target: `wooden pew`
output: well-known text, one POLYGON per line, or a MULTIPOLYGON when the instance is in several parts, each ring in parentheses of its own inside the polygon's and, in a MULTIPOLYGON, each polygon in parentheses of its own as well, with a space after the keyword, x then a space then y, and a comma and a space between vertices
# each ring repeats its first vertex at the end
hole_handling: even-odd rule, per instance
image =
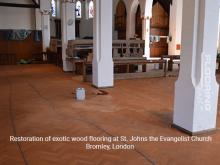
POLYGON ((179 65, 177 66, 180 67, 180 55, 165 55, 161 56, 162 61, 163 60, 168 59, 168 71, 173 71, 173 65, 175 64, 179 65))
MULTIPOLYGON (((117 59, 118 60, 113 60, 114 63, 114 67, 122 65, 124 66, 125 65, 127 66, 126 73, 115 73, 114 75, 114 79, 132 79, 150 77, 157 77, 161 76, 161 71, 157 72, 158 73, 149 74, 146 69, 146 67, 143 70, 143 72, 139 72, 131 73, 129 72, 131 64, 132 65, 145 65, 145 67, 148 64, 160 64, 164 66, 163 68, 164 68, 163 72, 163 76, 166 77, 167 71, 167 61, 165 60, 155 60, 137 59, 130 59, 124 60, 126 59, 121 60, 117 59)), ((91 81, 91 75, 88 74, 87 71, 88 68, 92 68, 92 62, 90 61, 91 62, 84 61, 83 70, 83 81, 91 81)))
MULTIPOLYGON (((115 73, 115 79, 122 79, 139 78, 146 77, 146 65, 149 64, 160 64, 163 66, 164 70, 163 76, 166 76, 166 72, 167 64, 166 60, 160 59, 162 60, 147 60, 143 57, 144 53, 144 49, 145 43, 143 40, 115 40, 114 39, 112 48, 113 50, 113 55, 112 55, 114 63, 114 68, 118 67, 122 67, 120 69, 124 67, 125 69, 124 73, 115 73), (144 72, 140 73, 134 72, 136 71, 132 68, 137 65, 141 65, 144 69, 144 72)), ((84 81, 87 81, 87 69, 90 68, 90 73, 92 69, 91 64, 92 66, 92 60, 88 61, 88 53, 92 54, 93 46, 93 40, 73 40, 68 42, 68 46, 66 52, 68 56, 67 59, 73 62, 73 66, 76 66, 74 72, 78 73, 78 66, 83 67, 82 72, 84 79, 84 81), (77 56, 78 52, 83 52, 86 54, 81 57, 77 56)), ((92 59, 91 56, 90 59, 92 59)), ((160 75, 161 77, 161 72, 160 75)))

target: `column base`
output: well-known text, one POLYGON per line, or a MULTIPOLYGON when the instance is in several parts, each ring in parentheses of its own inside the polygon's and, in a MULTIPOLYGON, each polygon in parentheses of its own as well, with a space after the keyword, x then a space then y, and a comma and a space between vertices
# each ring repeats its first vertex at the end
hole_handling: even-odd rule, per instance
POLYGON ((212 134, 216 133, 216 130, 218 129, 215 128, 202 131, 196 132, 192 132, 185 129, 175 124, 172 124, 171 127, 176 129, 179 130, 179 131, 189 135, 192 136, 202 135, 207 134, 212 134))
POLYGON ((114 88, 114 86, 111 86, 99 87, 95 85, 92 85, 92 87, 99 89, 105 89, 110 88, 114 88))
POLYGON ((73 65, 70 61, 66 60, 63 60, 63 71, 66 72, 73 72, 75 69, 73 65))

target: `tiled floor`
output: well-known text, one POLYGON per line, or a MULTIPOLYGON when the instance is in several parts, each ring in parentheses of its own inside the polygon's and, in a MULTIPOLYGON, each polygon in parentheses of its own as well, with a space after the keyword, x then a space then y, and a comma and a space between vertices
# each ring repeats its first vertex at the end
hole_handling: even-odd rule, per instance
MULTIPOLYGON (((180 143, 160 142, 139 142, 135 143, 135 150, 129 150, 93 151, 85 149, 85 143, 53 142, 37 142, 33 143, 29 142, 14 143, 9 141, 9 136, 13 135, 22 136, 40 136, 44 137, 49 136, 128 136, 188 136, 170 127, 172 122, 173 98, 175 77, 115 81, 115 88, 107 89, 108 95, 97 95, 97 89, 92 88, 89 83, 82 83, 80 76, 73 76, 69 73, 64 73, 53 65, 28 65, 26 66, 0 66, 0 165, 18 165, 22 164, 35 165, 146 165, 150 164, 167 165, 205 165, 209 164, 216 165, 220 164, 220 130, 211 135, 214 141, 210 143, 198 142, 184 142, 180 143), (84 87, 87 91, 87 98, 85 102, 77 102, 73 99, 74 95, 73 92, 75 87, 84 87)), ((217 126, 220 127, 219 119, 217 126)), ((218 120, 220 116, 220 113, 218 113, 218 120)), ((124 144, 122 141, 118 144, 124 144)))

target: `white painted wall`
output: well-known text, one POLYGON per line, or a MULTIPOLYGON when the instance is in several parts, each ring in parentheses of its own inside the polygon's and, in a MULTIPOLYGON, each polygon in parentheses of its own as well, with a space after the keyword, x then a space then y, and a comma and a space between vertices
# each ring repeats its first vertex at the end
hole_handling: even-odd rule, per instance
MULTIPOLYGON (((127 38, 129 38, 134 37, 135 31, 135 23, 134 25, 136 11, 139 4, 141 5, 141 8, 142 16, 144 16, 145 10, 145 6, 146 0, 123 0, 126 6, 127 14, 127 38)), ((88 13, 88 9, 86 5, 91 0, 87 0, 85 1, 81 1, 82 3, 82 17, 80 20, 80 38, 82 38, 88 36, 93 36, 93 19, 88 19, 88 17, 86 14, 88 13)), ((113 22, 112 26, 113 38, 116 39, 117 39, 117 34, 115 34, 114 27, 114 18, 116 11, 117 5, 119 1, 120 0, 113 0, 113 11, 112 15, 113 17, 112 22, 113 22)), ((54 36, 55 34, 55 25, 52 19, 51 22, 51 35, 54 36)), ((58 18, 60 18, 60 8, 58 7, 57 6, 58 18)), ((57 0, 58 5, 60 1, 61 0, 57 0)))
POLYGON ((86 37, 87 36, 92 37, 93 35, 93 19, 81 19, 80 26, 80 38, 86 37))
POLYGON ((88 19, 88 6, 87 6, 89 2, 88 0, 87 2, 85 1, 83 2, 82 3, 82 18, 80 20, 80 38, 86 37, 87 36, 92 37, 93 35, 93 19, 88 19))
MULTIPOLYGON (((88 16, 86 15, 88 11, 87 11, 88 9, 86 7, 86 1, 82 1, 82 18, 78 20, 80 20, 80 38, 86 37, 87 36, 92 37, 93 35, 93 19, 88 19, 88 16)), ((51 31, 51 36, 55 36, 56 34, 55 23, 53 18, 52 17, 50 21, 51 31)), ((61 0, 57 0, 57 19, 60 19, 61 17, 61 13, 60 15, 61 9, 61 0)), ((87 1, 87 5, 88 3, 90 1, 87 1)))
MULTIPOLYGON (((0 29, 23 29, 34 30, 35 28, 35 10, 33 9, 22 8, 8 7, 0 7, 0 29)), ((0 2, 20 3, 24 3, 27 4, 32 2, 29 0, 0 0, 0 2)))

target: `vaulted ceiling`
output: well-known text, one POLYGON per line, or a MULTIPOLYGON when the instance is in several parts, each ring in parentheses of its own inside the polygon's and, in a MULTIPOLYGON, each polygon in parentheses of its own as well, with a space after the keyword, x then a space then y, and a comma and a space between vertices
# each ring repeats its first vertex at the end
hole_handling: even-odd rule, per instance
POLYGON ((157 3, 158 1, 169 15, 170 7, 171 3, 172 5, 172 0, 154 0, 153 3, 153 5, 157 3))

